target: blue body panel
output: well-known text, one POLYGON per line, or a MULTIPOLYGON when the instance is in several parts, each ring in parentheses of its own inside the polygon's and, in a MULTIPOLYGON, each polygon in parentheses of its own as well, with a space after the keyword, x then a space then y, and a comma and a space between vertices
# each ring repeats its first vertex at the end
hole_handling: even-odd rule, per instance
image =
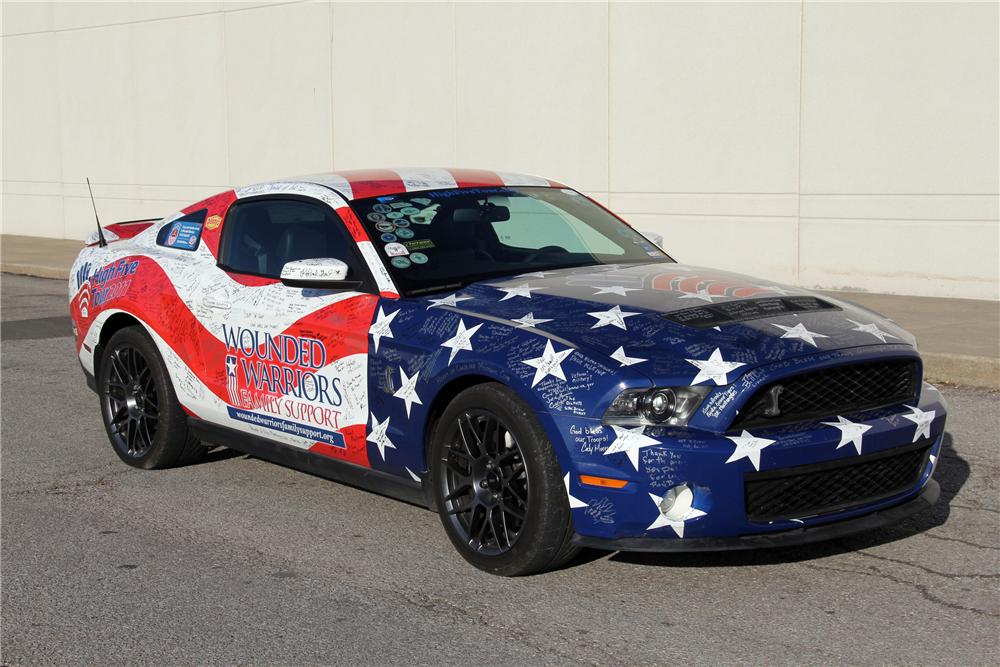
MULTIPOLYGON (((498 381, 516 392, 538 415, 565 473, 570 473, 569 495, 580 502, 573 512, 575 530, 582 536, 610 539, 640 537, 670 539, 735 536, 791 529, 845 519, 903 502, 917 495, 931 475, 941 445, 946 408, 938 391, 924 382, 915 408, 935 414, 928 430, 934 445, 926 470, 913 488, 890 499, 840 512, 771 523, 750 523, 744 505, 744 476, 755 469, 749 457, 726 463, 734 451, 732 421, 757 389, 776 380, 819 369, 869 360, 919 359, 912 336, 882 316, 849 303, 732 274, 669 263, 570 269, 470 285, 456 292, 417 298, 381 299, 380 307, 391 319, 392 336, 369 342, 369 400, 374 421, 390 419, 389 435, 397 450, 388 461, 369 453, 373 467, 399 476, 423 475, 427 468, 424 443, 435 400, 450 383, 474 376, 498 381), (693 385, 699 370, 690 360, 705 360, 713 354, 742 365, 726 374, 725 383, 705 382, 712 389, 686 427, 646 426, 640 433, 657 442, 640 448, 636 467, 626 453, 605 454, 617 438, 615 429, 600 421, 611 401, 625 388, 693 385), (694 307, 787 295, 819 297, 833 306, 824 310, 760 317, 700 328, 678 323, 664 316, 694 307), (684 522, 683 538, 667 527, 649 528, 661 513, 652 498, 683 482, 694 490, 694 505, 702 514, 684 522), (549 345, 555 353, 570 351, 558 365, 560 373, 537 376, 535 367, 525 362, 542 357, 549 345), (627 480, 625 488, 613 489, 580 484, 579 474, 627 480), (420 403, 395 396, 406 374, 409 379, 419 374, 414 387, 420 403), (443 346, 460 332, 479 326, 464 346, 443 346), (508 296, 510 289, 528 284, 530 295, 508 296), (619 324, 614 316, 599 316, 616 307, 624 314, 619 324), (633 362, 627 365, 614 357, 620 347, 633 362), (529 313, 540 322, 532 327, 522 322, 529 313)), ((824 424, 839 417, 833 414, 820 419, 781 426, 750 428, 751 436, 775 441, 760 451, 760 472, 859 456, 853 445, 842 446, 840 429, 824 424)), ((904 417, 912 408, 899 405, 846 415, 852 423, 867 426, 861 441, 865 455, 915 443, 921 427, 904 417)))

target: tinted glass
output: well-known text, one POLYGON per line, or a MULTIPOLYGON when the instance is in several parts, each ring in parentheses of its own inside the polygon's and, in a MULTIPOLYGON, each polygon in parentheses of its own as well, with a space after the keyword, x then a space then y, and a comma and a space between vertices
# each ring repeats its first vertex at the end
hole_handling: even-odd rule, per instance
POLYGON ((327 206, 299 200, 282 199, 278 200, 255 200, 236 204, 230 209, 223 229, 220 260, 222 266, 233 271, 278 278, 285 263, 301 259, 336 258, 346 263, 350 269, 349 279, 360 280, 367 272, 363 271, 354 249, 354 243, 339 219, 327 206))
POLYGON ((589 199, 572 190, 536 187, 498 187, 443 190, 378 197, 355 201, 353 205, 401 290, 407 294, 424 293, 489 278, 575 266, 668 262, 672 260, 641 235, 589 199))

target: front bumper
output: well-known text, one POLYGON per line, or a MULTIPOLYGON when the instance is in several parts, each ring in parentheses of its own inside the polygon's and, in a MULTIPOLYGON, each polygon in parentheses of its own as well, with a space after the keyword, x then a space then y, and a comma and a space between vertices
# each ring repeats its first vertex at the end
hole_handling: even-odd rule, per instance
POLYGON ((805 544, 840 538, 889 526, 915 514, 931 508, 940 497, 940 485, 930 478, 917 497, 902 504, 851 519, 770 533, 744 535, 732 537, 706 537, 686 539, 664 539, 660 537, 605 539, 575 535, 572 542, 578 546, 614 551, 660 552, 715 551, 743 550, 781 547, 805 544))
POLYGON ((756 466, 750 458, 735 456, 734 433, 722 434, 695 430, 648 428, 634 462, 609 446, 621 435, 597 421, 550 416, 554 442, 562 443, 564 470, 570 473, 567 483, 577 544, 609 549, 671 551, 746 548, 815 541, 880 526, 928 506, 939 493, 931 478, 941 453, 947 409, 938 391, 926 383, 916 404, 919 409, 935 416, 922 433, 907 416, 913 408, 898 406, 849 415, 852 422, 865 427, 859 452, 832 423, 833 419, 753 430, 753 436, 774 441, 760 452, 756 466), (842 504, 827 504, 824 509, 770 515, 751 507, 747 481, 773 477, 780 483, 796 470, 841 469, 875 459, 888 458, 920 450, 925 453, 911 481, 894 487, 891 495, 851 496, 842 504), (668 491, 683 484, 693 491, 692 512, 680 521, 667 521, 659 506, 668 491), (585 476, 628 480, 622 488, 599 488, 585 483, 585 476))

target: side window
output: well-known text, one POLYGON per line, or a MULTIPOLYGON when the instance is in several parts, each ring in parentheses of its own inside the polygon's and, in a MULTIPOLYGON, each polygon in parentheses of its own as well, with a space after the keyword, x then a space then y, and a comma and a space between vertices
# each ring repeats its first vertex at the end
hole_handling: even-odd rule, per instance
POLYGON ((349 265, 349 278, 362 281, 367 274, 357 255, 354 242, 337 216, 325 205, 301 200, 289 199, 253 200, 235 204, 230 208, 222 232, 219 263, 222 268, 236 272, 278 278, 285 263, 296 260, 319 258, 337 258, 349 265))
POLYGON ((207 215, 207 209, 202 209, 177 219, 161 228, 157 236, 156 245, 170 248, 193 251, 198 248, 204 223, 207 215))

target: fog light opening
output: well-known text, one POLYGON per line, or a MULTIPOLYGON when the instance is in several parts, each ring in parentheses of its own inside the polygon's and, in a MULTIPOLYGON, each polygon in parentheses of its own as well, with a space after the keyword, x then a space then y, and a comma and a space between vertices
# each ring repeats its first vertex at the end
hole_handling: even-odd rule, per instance
POLYGON ((691 512, 693 505, 694 495, 692 490, 687 483, 684 483, 673 487, 665 493, 659 507, 662 514, 668 519, 672 521, 681 521, 687 517, 691 512))

